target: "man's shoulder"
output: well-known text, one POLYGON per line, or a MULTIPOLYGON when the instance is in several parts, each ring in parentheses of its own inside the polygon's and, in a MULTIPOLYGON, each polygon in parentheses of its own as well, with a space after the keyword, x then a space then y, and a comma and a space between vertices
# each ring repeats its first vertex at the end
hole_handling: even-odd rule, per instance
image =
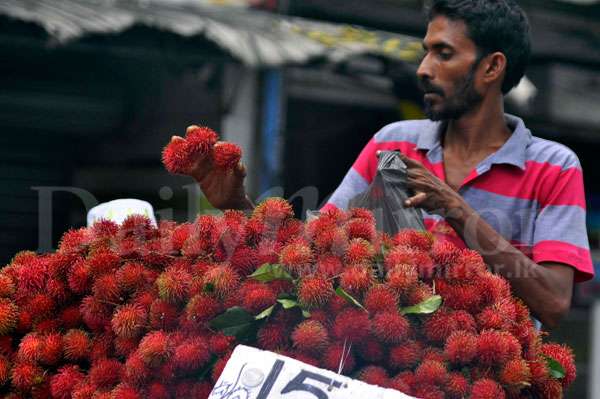
POLYGON ((421 120, 406 120, 394 122, 384 126, 374 136, 375 142, 406 141, 416 143, 420 135, 436 132, 440 122, 434 122, 427 119, 423 119, 421 120))
POLYGON ((565 145, 555 141, 535 136, 532 136, 531 141, 527 147, 526 156, 527 161, 545 165, 550 167, 552 166, 559 167, 563 170, 574 168, 581 169, 580 161, 574 151, 565 145))

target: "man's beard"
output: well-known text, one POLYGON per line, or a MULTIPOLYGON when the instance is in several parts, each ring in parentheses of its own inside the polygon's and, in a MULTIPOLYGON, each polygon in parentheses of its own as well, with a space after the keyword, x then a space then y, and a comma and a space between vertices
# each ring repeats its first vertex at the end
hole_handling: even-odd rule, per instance
POLYGON ((429 92, 438 94, 444 101, 440 110, 434 110, 431 102, 426 100, 424 112, 429 119, 433 121, 448 120, 456 120, 472 109, 482 101, 482 96, 475 90, 474 83, 475 73, 479 62, 475 62, 467 74, 460 80, 455 83, 455 88, 454 93, 448 98, 442 89, 429 83, 429 81, 420 81, 421 88, 427 93, 429 92))

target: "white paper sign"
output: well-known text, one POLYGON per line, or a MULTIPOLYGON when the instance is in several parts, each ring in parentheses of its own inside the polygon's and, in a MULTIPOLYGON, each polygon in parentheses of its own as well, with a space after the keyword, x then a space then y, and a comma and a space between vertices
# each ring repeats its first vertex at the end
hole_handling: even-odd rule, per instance
POLYGON ((367 384, 361 381, 355 380, 328 370, 318 368, 288 357, 238 344, 208 399, 345 399, 350 398, 373 399, 416 399, 398 391, 367 384))
POLYGON ((90 210, 87 215, 87 223, 88 227, 100 219, 110 220, 120 225, 129 215, 138 214, 146 216, 150 219, 153 225, 157 226, 152 205, 148 202, 136 199, 119 199, 100 204, 90 210))

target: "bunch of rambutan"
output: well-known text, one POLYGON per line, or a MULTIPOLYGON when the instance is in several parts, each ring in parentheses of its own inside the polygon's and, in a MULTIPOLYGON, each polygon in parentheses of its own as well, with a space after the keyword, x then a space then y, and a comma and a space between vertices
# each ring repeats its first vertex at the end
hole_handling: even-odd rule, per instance
MULTIPOLYGON (((179 224, 165 220, 155 228, 145 216, 130 216, 120 225, 103 219, 90 227, 65 232, 57 252, 39 255, 32 252, 20 252, 0 272, 0 392, 13 398, 207 398, 236 344, 241 342, 288 356, 420 398, 559 398, 575 377, 574 357, 569 347, 543 342, 524 304, 512 296, 507 281, 489 272, 479 253, 434 240, 429 233, 405 229, 392 237, 377 231, 374 217, 368 210, 329 211, 306 223, 295 219, 291 205, 281 198, 271 198, 258 205, 251 215, 236 211, 200 216, 192 223, 179 224)), ((186 147, 185 154, 165 150, 165 156, 182 160, 177 169, 199 153, 211 150, 217 135, 198 127, 174 145, 186 147)))

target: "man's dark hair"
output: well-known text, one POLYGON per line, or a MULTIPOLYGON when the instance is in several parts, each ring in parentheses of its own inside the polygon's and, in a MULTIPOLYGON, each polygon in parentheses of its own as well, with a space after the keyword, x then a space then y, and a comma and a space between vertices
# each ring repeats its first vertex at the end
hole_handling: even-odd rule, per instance
POLYGON ((513 0, 433 0, 428 12, 429 21, 440 15, 453 20, 460 20, 465 23, 469 37, 475 44, 478 50, 478 60, 494 52, 502 52, 507 60, 506 71, 502 86, 503 95, 518 84, 524 73, 529 60, 531 49, 528 20, 522 8, 513 0))

